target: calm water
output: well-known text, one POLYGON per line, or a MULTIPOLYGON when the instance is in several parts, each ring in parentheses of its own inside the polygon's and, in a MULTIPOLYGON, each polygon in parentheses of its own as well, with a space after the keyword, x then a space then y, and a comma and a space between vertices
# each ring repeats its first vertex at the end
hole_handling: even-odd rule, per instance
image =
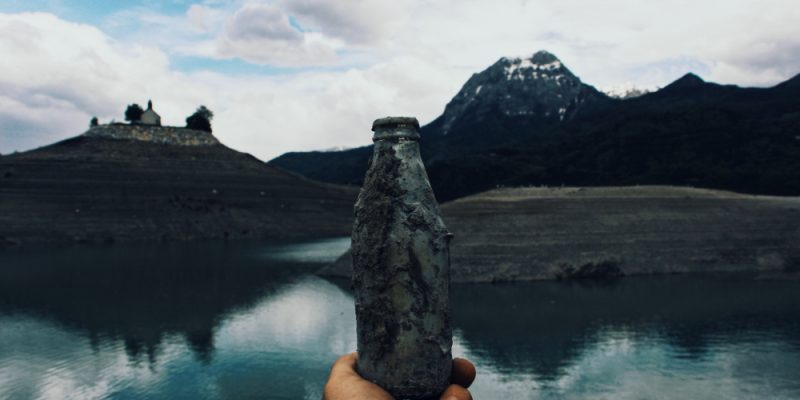
MULTIPOLYGON (((309 273, 345 250, 348 239, 278 245, 214 244, 87 247, 57 249, 18 249, 0 252, 0 399, 51 398, 211 398, 319 399, 329 366, 336 356, 355 349, 355 321, 352 296, 346 283, 318 278, 309 273)), ((472 390, 477 399, 524 399, 557 398, 604 399, 781 399, 800 398, 800 282, 761 281, 718 277, 628 278, 613 284, 589 285, 551 283, 454 286, 452 300, 456 355, 468 357, 478 366, 479 376, 472 390)))

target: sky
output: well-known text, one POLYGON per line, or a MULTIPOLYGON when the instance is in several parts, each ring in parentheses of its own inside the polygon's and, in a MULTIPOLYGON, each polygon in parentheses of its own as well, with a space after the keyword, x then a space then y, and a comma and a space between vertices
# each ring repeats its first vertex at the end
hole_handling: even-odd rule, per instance
POLYGON ((28 150, 83 133, 94 115, 103 123, 124 120, 125 106, 134 102, 144 106, 150 98, 165 125, 185 126, 185 119, 202 103, 214 112, 213 132, 225 145, 267 160, 286 152, 361 146, 370 143, 372 120, 389 115, 416 116, 423 125, 435 119, 472 74, 483 70, 503 56, 528 56, 541 49, 553 52, 585 82, 602 89, 631 85, 647 88, 662 87, 690 71, 711 82, 747 86, 772 86, 800 73, 800 9, 794 0, 514 0, 165 0, 73 0, 0 0, 0 154, 28 150))

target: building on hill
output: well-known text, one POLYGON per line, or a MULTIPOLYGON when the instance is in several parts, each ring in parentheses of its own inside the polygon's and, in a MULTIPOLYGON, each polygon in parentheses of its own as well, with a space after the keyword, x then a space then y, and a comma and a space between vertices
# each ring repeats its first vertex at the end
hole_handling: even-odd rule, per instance
POLYGON ((161 126, 161 119, 160 115, 156 113, 153 109, 151 99, 148 102, 148 107, 141 116, 138 123, 145 125, 152 125, 161 126))

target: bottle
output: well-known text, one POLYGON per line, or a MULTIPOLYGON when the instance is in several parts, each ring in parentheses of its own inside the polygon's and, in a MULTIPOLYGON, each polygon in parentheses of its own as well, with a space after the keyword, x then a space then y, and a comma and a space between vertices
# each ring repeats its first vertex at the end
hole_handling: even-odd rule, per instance
POLYGON ((362 377, 382 387, 398 399, 420 399, 439 396, 449 384, 452 365, 452 333, 449 321, 449 241, 452 236, 445 227, 419 151, 419 124, 414 117, 389 117, 376 120, 373 125, 374 150, 364 182, 355 206, 355 221, 352 236, 353 273, 358 341, 358 370, 362 377))

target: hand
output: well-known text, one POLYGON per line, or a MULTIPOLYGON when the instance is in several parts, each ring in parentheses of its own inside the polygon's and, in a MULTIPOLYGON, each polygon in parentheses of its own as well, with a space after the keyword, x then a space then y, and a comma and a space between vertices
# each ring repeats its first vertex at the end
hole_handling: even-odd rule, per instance
MULTIPOLYGON (((356 371, 357 359, 357 353, 351 353, 341 357, 334 363, 327 383, 324 389, 323 400, 395 400, 390 394, 375 384, 364 379, 356 371)), ((472 400, 472 396, 467 389, 475 379, 476 371, 472 363, 465 359, 457 358, 453 360, 451 384, 441 396, 441 400, 472 400)))

